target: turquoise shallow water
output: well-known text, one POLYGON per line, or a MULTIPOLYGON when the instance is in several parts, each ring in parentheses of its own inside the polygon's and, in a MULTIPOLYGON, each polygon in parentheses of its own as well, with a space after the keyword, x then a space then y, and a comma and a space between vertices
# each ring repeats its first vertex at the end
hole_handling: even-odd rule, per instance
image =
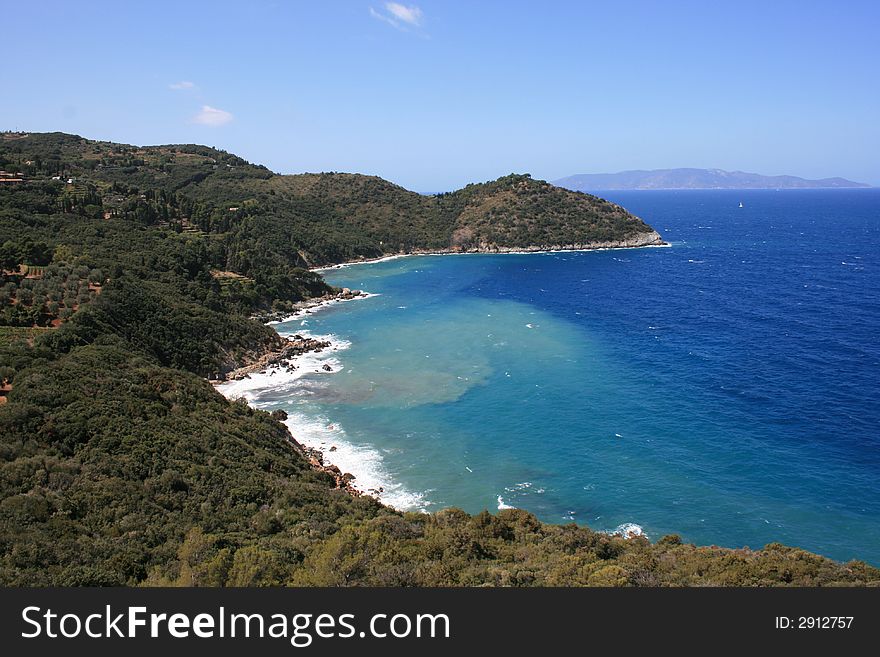
POLYGON ((383 486, 383 497, 396 505, 432 510, 453 505, 472 512, 516 505, 552 522, 576 521, 604 531, 635 522, 652 538, 675 532, 696 543, 756 547, 778 540, 841 559, 858 558, 880 564, 880 413, 877 402, 880 385, 880 268, 880 192, 858 190, 786 192, 617 192, 608 195, 645 218, 673 243, 671 248, 574 253, 413 257, 331 270, 326 274, 331 283, 367 290, 379 296, 327 308, 279 326, 279 331, 335 335, 347 348, 323 356, 337 373, 314 372, 253 394, 254 404, 288 409, 294 434, 337 451, 325 455, 356 473, 362 486, 383 486))

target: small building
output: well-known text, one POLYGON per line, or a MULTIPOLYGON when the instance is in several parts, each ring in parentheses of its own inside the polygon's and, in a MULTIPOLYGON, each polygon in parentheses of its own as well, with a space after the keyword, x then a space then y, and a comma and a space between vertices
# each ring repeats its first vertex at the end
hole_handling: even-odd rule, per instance
POLYGON ((10 172, 4 170, 0 170, 0 183, 19 183, 24 182, 23 176, 10 172))

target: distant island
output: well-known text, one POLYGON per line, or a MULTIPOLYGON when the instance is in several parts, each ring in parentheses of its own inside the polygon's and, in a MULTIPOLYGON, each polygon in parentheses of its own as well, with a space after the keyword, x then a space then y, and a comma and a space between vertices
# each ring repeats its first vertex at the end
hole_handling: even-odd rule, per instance
POLYGON ((838 177, 811 180, 789 175, 769 176, 739 171, 727 171, 719 169, 675 168, 676 169, 634 170, 612 173, 578 174, 552 181, 555 185, 575 191, 617 190, 684 189, 811 189, 834 188, 868 188, 872 186, 838 177))

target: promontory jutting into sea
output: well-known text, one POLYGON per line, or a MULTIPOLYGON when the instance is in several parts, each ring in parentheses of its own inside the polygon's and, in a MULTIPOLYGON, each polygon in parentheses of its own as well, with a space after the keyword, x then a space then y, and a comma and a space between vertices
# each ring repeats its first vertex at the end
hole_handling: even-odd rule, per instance
POLYGON ((877 218, 880 196, 876 191, 704 191, 606 192, 611 199, 652 221, 673 248, 448 257, 425 255, 323 271, 329 283, 372 293, 362 301, 301 312, 275 326, 280 333, 317 335, 334 346, 296 370, 272 372, 224 385, 226 395, 244 395, 260 408, 285 410, 293 435, 354 476, 354 485, 401 509, 435 510, 455 505, 473 513, 485 508, 524 508, 549 522, 574 522, 628 535, 644 532, 652 539, 675 531, 698 543, 734 546, 786 542, 838 558, 880 561, 880 493, 872 484, 879 464, 876 431, 880 415, 871 390, 880 376, 880 351, 871 337, 880 327, 880 272, 872 255, 880 246, 877 218))

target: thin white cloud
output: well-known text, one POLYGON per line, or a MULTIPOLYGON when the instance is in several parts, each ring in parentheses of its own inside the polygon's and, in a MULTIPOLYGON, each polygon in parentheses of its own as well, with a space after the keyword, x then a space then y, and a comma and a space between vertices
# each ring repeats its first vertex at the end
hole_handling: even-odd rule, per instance
POLYGON ((423 19, 423 13, 421 9, 415 5, 407 6, 394 2, 387 2, 385 5, 386 10, 398 19, 413 26, 421 26, 423 19))
POLYGON ((169 85, 169 88, 173 90, 187 90, 192 89, 196 86, 193 82, 189 81, 178 81, 180 82, 173 83, 169 85))
POLYGON ((369 8, 370 16, 387 23, 400 30, 407 31, 407 26, 412 27, 421 27, 424 21, 424 15, 422 11, 418 6, 412 5, 408 6, 394 2, 386 2, 384 5, 384 11, 379 11, 371 7, 369 8))
POLYGON ((198 124, 213 127, 218 127, 227 124, 233 120, 233 115, 227 111, 206 105, 204 105, 201 110, 193 117, 193 121, 198 124))

